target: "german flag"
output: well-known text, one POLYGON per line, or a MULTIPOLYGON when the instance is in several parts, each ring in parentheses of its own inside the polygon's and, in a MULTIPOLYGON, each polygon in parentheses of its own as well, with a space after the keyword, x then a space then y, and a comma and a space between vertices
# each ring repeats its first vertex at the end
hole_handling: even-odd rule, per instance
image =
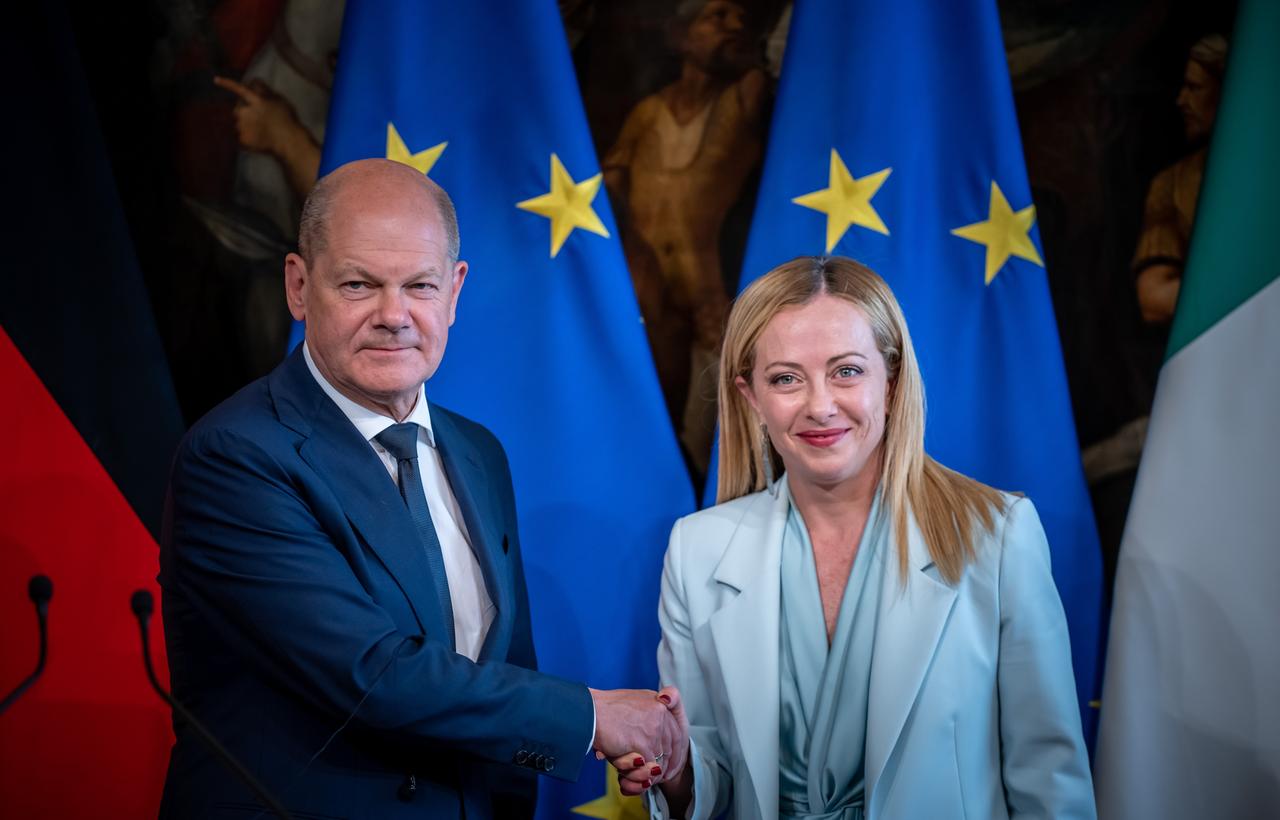
MULTIPOLYGON (((138 587, 157 592, 158 536, 168 464, 183 429, 182 418, 67 15, 58 3, 21 3, 8 14, 0 57, 8 92, 6 121, 0 127, 0 157, 4 161, 5 233, 0 325, 0 526, 0 692, 7 692, 34 669, 38 647, 36 620, 25 589, 32 574, 45 573, 55 584, 49 615, 49 653, 44 675, 0 717, 0 805, 5 817, 147 817, 157 813, 171 735, 167 710, 148 686, 128 597, 138 587)), ((162 679, 168 679, 158 621, 151 636, 162 679)))

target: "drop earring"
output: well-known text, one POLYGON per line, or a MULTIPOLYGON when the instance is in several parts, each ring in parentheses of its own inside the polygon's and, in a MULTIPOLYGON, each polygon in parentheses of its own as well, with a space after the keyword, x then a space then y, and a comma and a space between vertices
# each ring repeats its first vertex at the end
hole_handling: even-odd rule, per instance
POLYGON ((766 426, 762 422, 760 426, 761 436, 761 451, 762 471, 766 486, 772 496, 777 497, 778 492, 772 456, 772 447, 766 426))

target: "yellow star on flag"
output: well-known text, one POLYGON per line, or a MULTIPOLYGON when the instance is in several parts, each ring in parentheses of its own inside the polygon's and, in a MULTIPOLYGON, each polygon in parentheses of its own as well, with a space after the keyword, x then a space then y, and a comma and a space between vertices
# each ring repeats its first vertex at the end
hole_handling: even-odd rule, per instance
POLYGON ((575 183, 556 154, 551 153, 551 189, 549 193, 519 202, 515 207, 549 218, 551 222, 551 243, 550 256, 554 259, 574 228, 580 228, 604 237, 610 235, 591 205, 599 190, 602 179, 601 172, 583 181, 575 183))
POLYGON ((893 169, 887 168, 857 179, 853 178, 837 151, 833 147, 831 151, 829 175, 829 187, 794 198, 792 203, 827 214, 826 241, 826 252, 830 253, 850 226, 856 224, 888 236, 889 231, 870 202, 893 169))
POLYGON ((624 796, 620 790, 617 771, 611 766, 606 766, 606 795, 573 808, 572 813, 602 820, 646 820, 649 816, 640 798, 624 796))
POLYGON ((1029 232, 1035 222, 1035 208, 1034 203, 1014 213, 997 183, 992 180, 988 220, 971 224, 952 230, 952 234, 986 246, 985 269, 985 284, 989 284, 1011 255, 1033 262, 1040 267, 1045 267, 1033 242, 1029 236, 1029 232))
POLYGON ((386 158, 409 166, 427 175, 447 146, 447 142, 440 143, 430 148, 415 153, 410 151, 406 144, 393 123, 388 122, 387 129, 386 158))

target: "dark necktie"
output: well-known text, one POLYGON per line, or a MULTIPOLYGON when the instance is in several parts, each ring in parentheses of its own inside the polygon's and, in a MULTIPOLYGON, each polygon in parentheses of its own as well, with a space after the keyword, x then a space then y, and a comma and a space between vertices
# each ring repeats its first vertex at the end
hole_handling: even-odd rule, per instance
POLYGON ((436 587, 449 644, 452 649, 455 645, 453 613, 441 546, 426 502, 417 449, 419 425, 415 423, 403 423, 390 426, 374 438, 396 458, 399 490, 419 534, 436 587))

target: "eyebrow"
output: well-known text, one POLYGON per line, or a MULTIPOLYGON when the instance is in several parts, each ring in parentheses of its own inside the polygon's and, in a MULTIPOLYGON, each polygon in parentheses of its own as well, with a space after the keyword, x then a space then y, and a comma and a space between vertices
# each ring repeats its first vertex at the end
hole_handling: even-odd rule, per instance
MULTIPOLYGON (((349 264, 339 264, 335 269, 339 278, 356 276, 375 281, 381 281, 380 278, 358 264, 351 263, 349 264)), ((414 273, 412 279, 417 279, 425 277, 432 278, 439 278, 443 275, 441 269, 435 266, 431 266, 420 270, 414 273)))
MULTIPOLYGON (((830 357, 826 363, 830 365, 847 358, 856 358, 866 360, 868 359, 867 355, 856 351, 850 351, 830 357)), ((787 361, 775 361, 765 365, 766 369, 776 367, 784 367, 798 369, 804 369, 800 363, 787 361)))

